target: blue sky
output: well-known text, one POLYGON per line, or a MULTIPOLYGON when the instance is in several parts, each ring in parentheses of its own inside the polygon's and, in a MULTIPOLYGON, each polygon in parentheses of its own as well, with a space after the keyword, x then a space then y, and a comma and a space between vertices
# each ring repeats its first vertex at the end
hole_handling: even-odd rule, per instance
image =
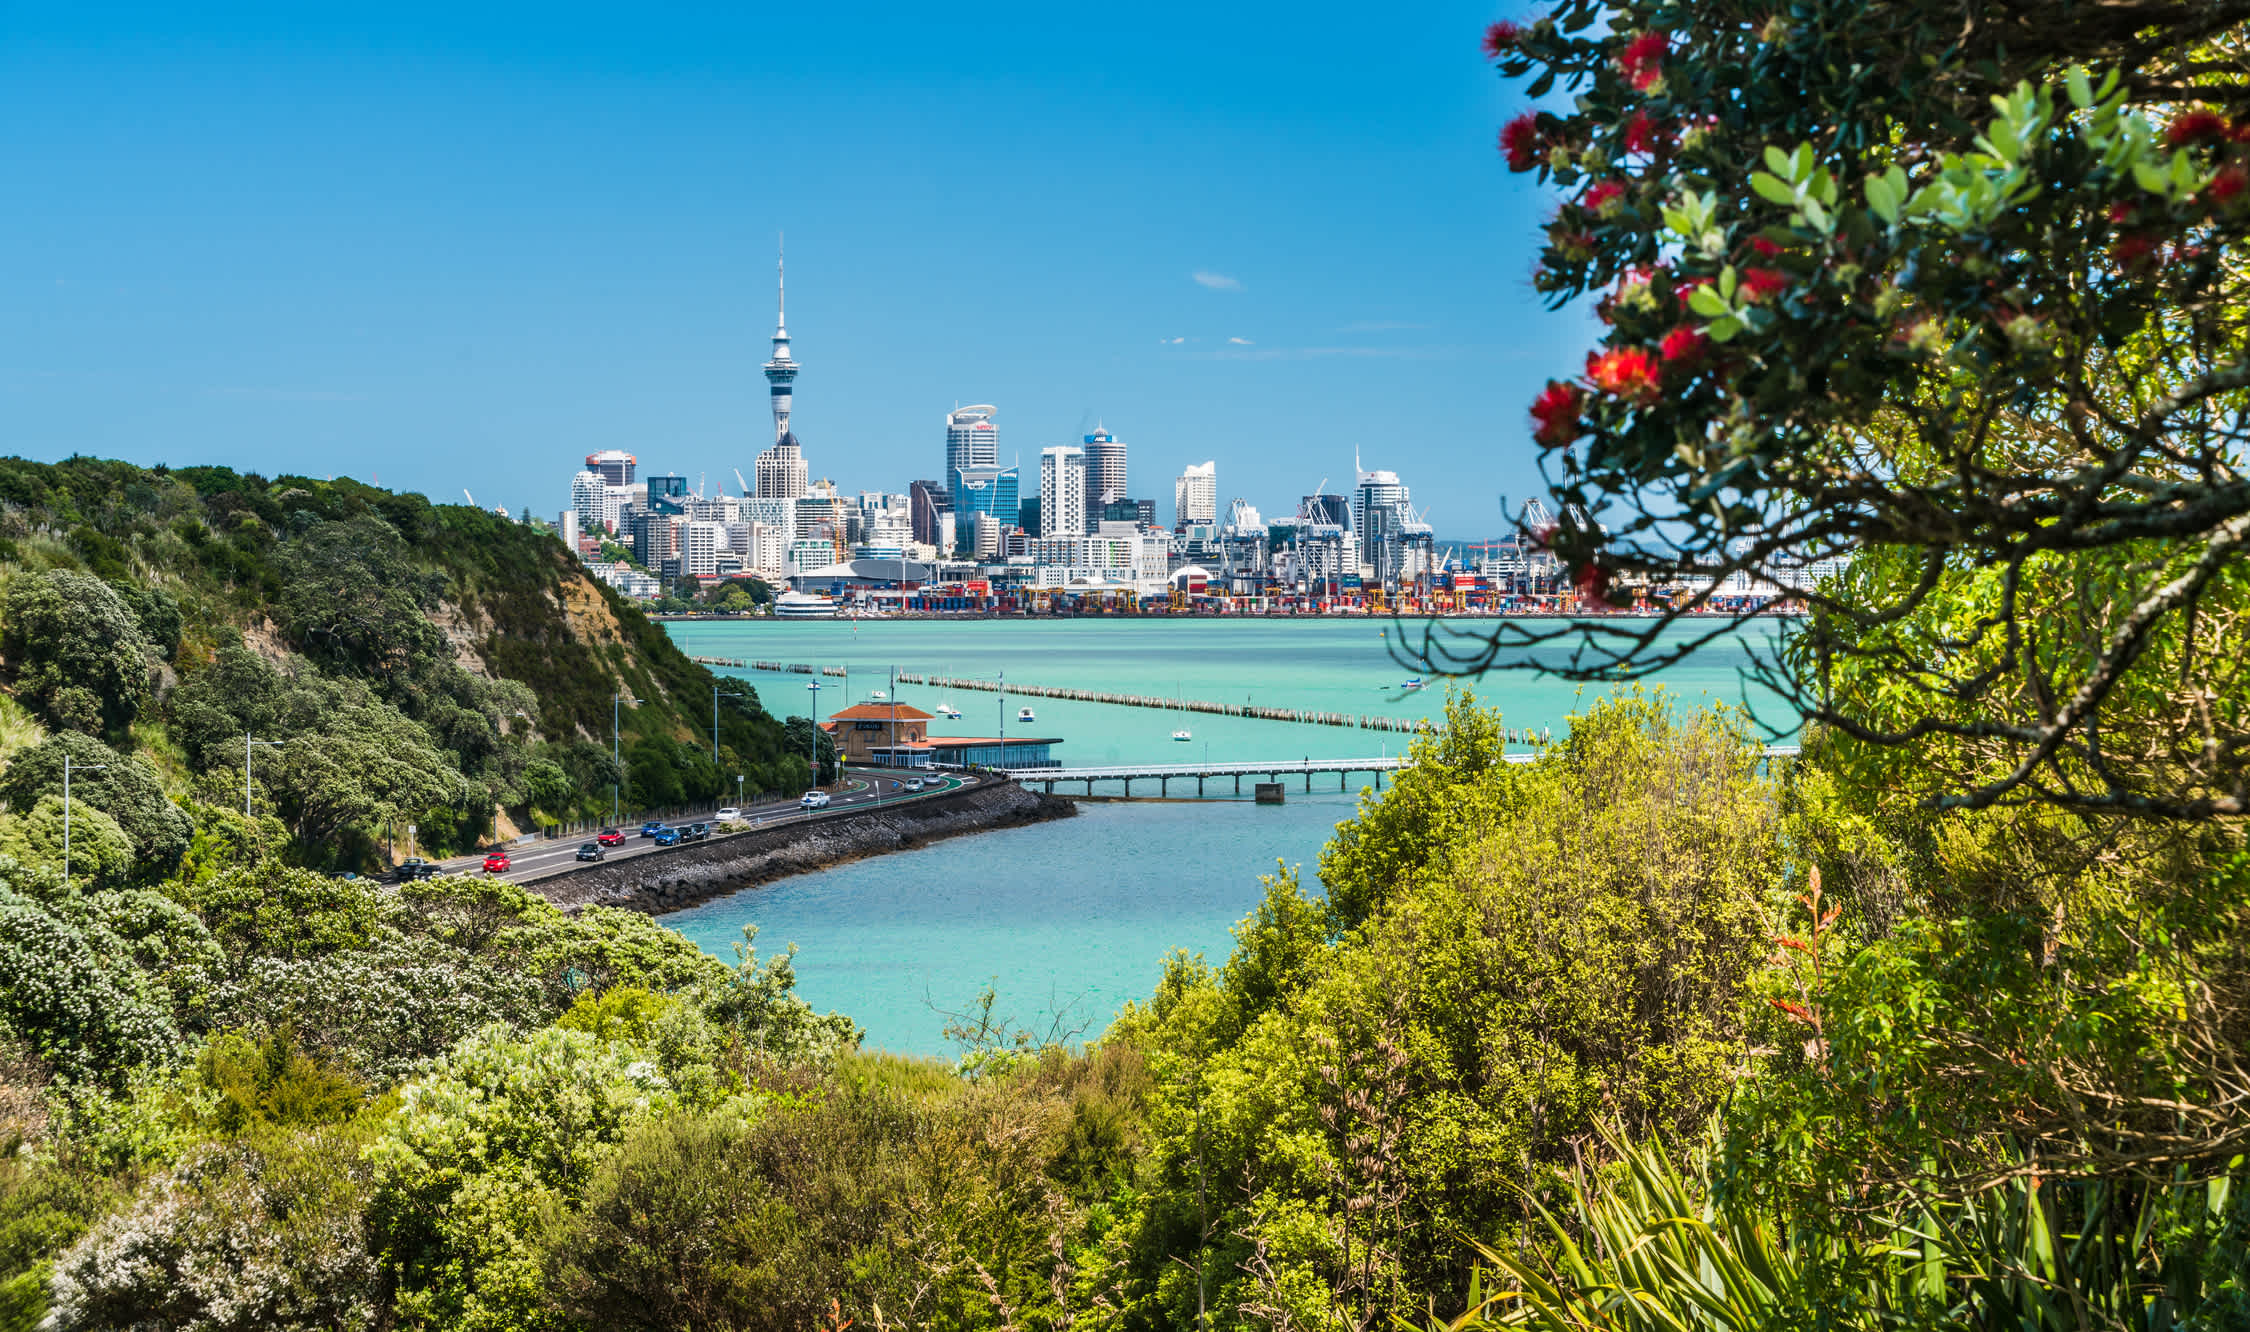
POLYGON ((1390 12, 1343 4, 923 5, 242 5, 0 4, 0 154, 12 204, 0 218, 0 452, 352 475, 452 499, 559 510, 584 453, 624 447, 651 469, 730 477, 772 438, 760 366, 770 351, 775 233, 787 228, 798 429, 815 473, 856 491, 937 475, 945 410, 957 403, 997 403, 1004 456, 1069 442, 1101 420, 1132 445, 1132 487, 1170 513, 1171 479, 1186 462, 1218 459, 1221 495, 1285 510, 1323 478, 1344 489, 1354 456, 1400 472, 1443 535, 1498 529, 1498 499, 1536 484, 1523 409, 1543 378, 1575 369, 1592 337, 1584 315, 1542 311, 1527 286, 1542 199, 1496 160, 1493 132, 1517 104, 1477 52, 1493 4, 1432 0, 1390 12))

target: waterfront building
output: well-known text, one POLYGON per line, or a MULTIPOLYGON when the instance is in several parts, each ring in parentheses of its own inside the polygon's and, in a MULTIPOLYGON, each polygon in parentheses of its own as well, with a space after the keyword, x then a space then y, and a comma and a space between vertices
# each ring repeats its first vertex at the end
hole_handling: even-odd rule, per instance
POLYGON ((909 492, 910 527, 914 541, 949 550, 948 544, 940 540, 940 515, 951 512, 950 494, 944 482, 933 480, 915 480, 910 483, 909 492))
POLYGON ((798 571, 828 567, 836 562, 837 549, 831 541, 817 539, 800 539, 792 542, 788 549, 785 576, 794 577, 798 571))
POLYGON ((1394 471, 1358 469, 1353 512, 1358 561, 1364 578, 1389 591, 1434 571, 1435 545, 1431 528, 1412 510, 1409 491, 1394 471))
POLYGON ((1086 501, 1087 485, 1086 454, 1080 446, 1050 446, 1042 450, 1040 461, 1040 524, 1037 530, 1040 536, 1082 535, 1088 530, 1086 501))
POLYGON ((835 712, 823 724, 846 762, 920 767, 927 763, 899 762, 900 758, 918 753, 926 755, 929 747, 928 726, 934 715, 904 703, 857 703, 835 712))
POLYGON ((1015 466, 980 465, 956 470, 950 474, 952 505, 955 513, 974 530, 974 516, 980 514, 990 515, 1003 529, 1019 525, 1021 506, 1018 493, 1019 471, 1015 466))
POLYGON ((635 455, 615 450, 609 450, 587 455, 585 462, 587 470, 599 476, 607 486, 630 487, 634 484, 637 461, 635 455))
POLYGON ((1127 468, 1127 444, 1098 423, 1096 431, 1083 437, 1088 480, 1089 512, 1124 498, 1129 494, 1127 468))
POLYGON ((1216 465, 1214 460, 1187 467, 1175 484, 1175 530, 1183 531, 1193 525, 1215 525, 1217 521, 1216 478, 1216 465))
POLYGON ((606 530, 608 523, 606 498, 607 485, 601 473, 590 466, 573 476, 571 484, 571 509, 580 528, 588 533, 606 530))
POLYGON ((988 403, 955 408, 946 418, 946 444, 944 477, 949 479, 961 470, 997 466, 997 428, 994 419, 996 408, 988 403))

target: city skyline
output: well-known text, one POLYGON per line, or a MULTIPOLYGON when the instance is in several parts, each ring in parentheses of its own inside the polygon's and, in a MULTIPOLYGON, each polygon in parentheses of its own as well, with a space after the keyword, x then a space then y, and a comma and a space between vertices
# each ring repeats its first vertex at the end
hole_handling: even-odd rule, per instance
POLYGON ((1536 204, 1511 189, 1490 137, 1511 107, 1476 48, 1485 6, 1441 4, 1378 59, 1403 95, 1367 106, 1352 25, 1158 9, 1094 20, 1003 7, 974 14, 656 16, 622 44, 564 13, 534 27, 413 4, 292 19, 147 10, 127 25, 56 7, 15 11, 0 96, 18 130, 0 152, 41 207, 0 220, 0 272, 20 314, 0 336, 0 451, 352 476, 450 501, 559 508, 531 486, 558 458, 622 449, 689 475, 728 476, 766 446, 775 235, 787 231, 795 301, 787 331, 812 355, 792 424, 820 474, 895 490, 932 473, 927 421, 951 404, 998 402, 1026 476, 1042 448, 1079 442, 1102 425, 1131 443, 1135 494, 1154 495, 1190 461, 1224 459, 1228 491, 1272 506, 1346 470, 1354 444, 1407 473, 1464 476, 1432 519, 1450 531, 1491 528, 1500 498, 1536 485, 1521 407, 1581 339, 1582 316, 1543 314, 1522 279, 1537 239, 1536 204), (1258 60, 1174 49, 1189 18, 1258 60), (915 57, 865 55, 875 32, 913 40, 915 57))

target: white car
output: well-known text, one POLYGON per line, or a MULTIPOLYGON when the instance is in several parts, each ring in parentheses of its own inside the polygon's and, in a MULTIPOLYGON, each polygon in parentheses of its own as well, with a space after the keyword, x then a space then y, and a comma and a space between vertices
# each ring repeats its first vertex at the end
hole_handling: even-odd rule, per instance
POLYGON ((916 792, 924 789, 924 781, 919 778, 909 778, 903 784, 903 790, 910 792, 916 792))
POLYGON ((719 809, 714 816, 717 821, 739 821, 742 817, 742 812, 738 807, 727 806, 719 809))
POLYGON ((805 792, 800 801, 801 807, 808 810, 824 808, 830 804, 830 796, 825 792, 817 790, 805 792))

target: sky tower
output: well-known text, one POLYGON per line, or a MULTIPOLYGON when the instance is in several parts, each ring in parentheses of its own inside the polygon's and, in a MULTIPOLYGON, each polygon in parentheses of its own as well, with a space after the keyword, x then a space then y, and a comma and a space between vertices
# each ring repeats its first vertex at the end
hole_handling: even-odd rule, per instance
POLYGON ((792 358, 786 324, 785 291, 785 250, 777 254, 777 328, 772 340, 774 346, 773 357, 762 367, 769 384, 774 423, 774 435, 777 442, 788 434, 792 399, 792 384, 800 367, 792 358))

